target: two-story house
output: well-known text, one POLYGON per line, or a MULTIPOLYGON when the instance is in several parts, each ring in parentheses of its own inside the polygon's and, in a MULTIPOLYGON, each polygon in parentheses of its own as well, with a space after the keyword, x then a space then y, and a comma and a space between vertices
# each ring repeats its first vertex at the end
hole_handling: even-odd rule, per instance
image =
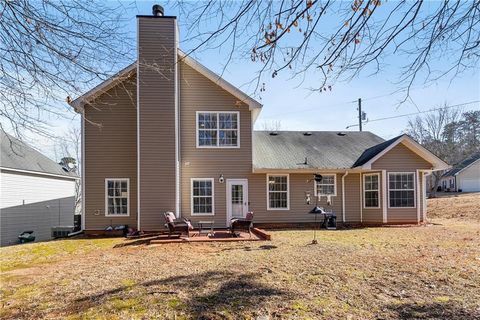
POLYGON ((266 132, 253 130, 262 105, 178 49, 178 33, 176 17, 166 16, 157 7, 152 16, 138 16, 138 61, 70 103, 82 115, 83 177, 83 226, 86 231, 102 230, 109 225, 127 224, 144 231, 164 229, 163 211, 173 211, 177 216, 191 219, 194 223, 200 220, 214 220, 217 227, 227 227, 231 217, 244 216, 248 210, 254 211, 254 224, 298 224, 312 222, 315 217, 308 213, 316 203, 335 212, 339 223, 352 224, 420 223, 426 218, 425 175, 434 170, 444 170, 448 165, 405 135, 386 141, 370 132, 266 132), (323 176, 320 182, 313 179, 315 174, 323 176))

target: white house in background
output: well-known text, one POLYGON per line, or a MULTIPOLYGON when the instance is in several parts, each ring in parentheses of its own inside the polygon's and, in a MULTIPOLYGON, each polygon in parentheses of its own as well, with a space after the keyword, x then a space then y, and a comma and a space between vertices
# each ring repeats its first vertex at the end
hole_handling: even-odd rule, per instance
POLYGON ((441 180, 441 184, 442 190, 458 191, 465 192, 480 192, 480 152, 479 152, 472 155, 456 165, 452 169, 448 171, 442 176, 441 180))
POLYGON ((0 246, 8 245, 17 243, 19 234, 24 231, 33 230, 37 241, 47 240, 51 239, 51 228, 55 226, 73 226, 75 190, 75 183, 78 178, 75 174, 64 169, 58 164, 29 146, 0 130, 0 229, 0 246))

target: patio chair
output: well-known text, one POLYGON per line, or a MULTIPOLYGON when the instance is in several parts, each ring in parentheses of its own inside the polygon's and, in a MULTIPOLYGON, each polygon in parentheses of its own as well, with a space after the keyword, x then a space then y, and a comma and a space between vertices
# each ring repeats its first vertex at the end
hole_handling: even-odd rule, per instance
POLYGON ((252 211, 248 212, 245 218, 232 218, 230 222, 230 231, 232 235, 237 236, 236 232, 241 230, 246 231, 248 232, 250 237, 251 237, 251 230, 253 227, 253 218, 254 214, 252 211))
POLYGON ((191 223, 190 220, 184 219, 179 219, 175 218, 175 216, 173 212, 165 212, 164 215, 166 223, 165 224, 169 231, 169 233, 168 237, 172 236, 173 235, 178 235, 179 237, 183 234, 186 234, 188 238, 190 235, 189 233, 193 228, 191 223))

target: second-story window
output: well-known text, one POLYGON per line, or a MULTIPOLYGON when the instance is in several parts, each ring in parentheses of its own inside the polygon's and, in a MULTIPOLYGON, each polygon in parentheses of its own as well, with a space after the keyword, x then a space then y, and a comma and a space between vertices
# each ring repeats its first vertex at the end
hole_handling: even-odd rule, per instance
POLYGON ((239 147, 239 112, 197 112, 197 147, 208 148, 224 148, 239 147))

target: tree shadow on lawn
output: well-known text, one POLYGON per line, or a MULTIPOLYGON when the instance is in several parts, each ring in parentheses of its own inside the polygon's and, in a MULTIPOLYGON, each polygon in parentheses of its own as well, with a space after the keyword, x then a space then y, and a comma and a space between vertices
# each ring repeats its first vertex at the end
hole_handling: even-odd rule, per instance
POLYGON ((94 295, 87 296, 77 299, 67 308, 67 312, 80 314, 91 308, 101 307, 112 298, 136 298, 141 299, 150 294, 159 294, 172 295, 173 297, 165 298, 165 304, 149 306, 153 308, 166 309, 169 300, 177 299, 181 311, 196 319, 214 319, 219 317, 219 312, 226 310, 233 314, 237 312, 246 313, 255 313, 260 310, 264 304, 275 298, 289 299, 290 294, 286 291, 277 289, 261 283, 258 280, 259 275, 252 273, 240 273, 211 271, 198 274, 176 276, 139 283, 133 286, 123 286, 110 290, 104 291, 94 295), (174 298, 180 291, 189 293, 187 299, 174 298))
POLYGON ((474 310, 469 310, 454 302, 444 302, 446 303, 432 302, 434 303, 424 304, 410 303, 398 305, 390 305, 386 308, 393 311, 395 319, 438 319, 461 320, 476 320, 480 319, 480 309, 474 310))

